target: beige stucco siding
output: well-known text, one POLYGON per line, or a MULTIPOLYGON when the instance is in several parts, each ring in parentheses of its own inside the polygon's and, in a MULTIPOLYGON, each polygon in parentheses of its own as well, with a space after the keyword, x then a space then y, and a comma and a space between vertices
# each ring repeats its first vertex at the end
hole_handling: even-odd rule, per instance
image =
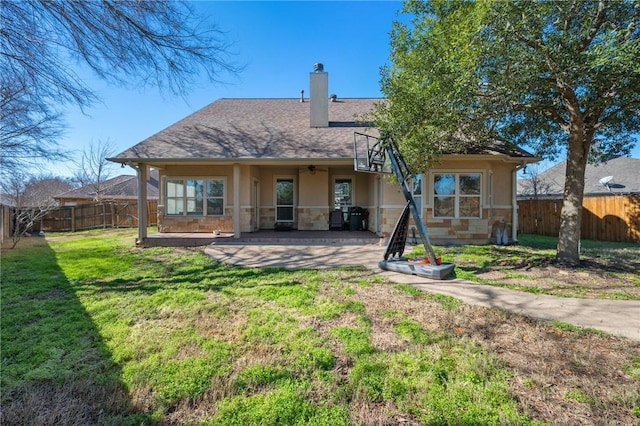
MULTIPOLYGON (((220 164, 216 165, 167 165, 161 170, 158 226, 161 232, 233 232, 234 208, 239 206, 240 232, 251 232, 257 229, 273 229, 276 223, 276 182, 278 178, 292 178, 295 186, 293 228, 301 230, 328 230, 330 213, 334 208, 334 186, 336 179, 352 179, 353 205, 365 208, 366 228, 383 236, 390 235, 406 201, 398 183, 389 175, 354 172, 350 166, 318 166, 312 174, 305 165, 298 166, 254 165, 238 164, 239 182, 234 182, 234 164, 220 164), (225 205, 224 214, 220 216, 169 216, 165 214, 166 180, 170 178, 212 178, 225 178, 225 205), (238 201, 234 197, 236 183, 238 187, 238 201)), ((513 190, 514 163, 498 159, 464 157, 444 160, 425 173, 423 180, 421 213, 433 243, 489 243, 495 238, 497 228, 510 230, 514 215, 513 190), (458 217, 434 217, 434 175, 438 173, 478 173, 481 177, 480 214, 478 218, 458 217)))
POLYGON ((327 169, 320 169, 316 170, 312 173, 303 168, 299 175, 297 217, 297 229, 302 230, 329 230, 329 174, 327 169))
MULTIPOLYGON (((510 239, 510 225, 513 219, 513 208, 512 204, 513 182, 512 175, 514 168, 514 164, 502 160, 472 159, 465 158, 461 159, 447 159, 436 165, 426 173, 423 182, 423 200, 421 214, 433 242, 447 244, 480 243, 490 243, 495 237, 497 227, 503 226, 508 230, 510 239), (434 216, 434 190, 433 186, 434 175, 440 173, 479 173, 481 177, 481 212, 478 218, 455 217, 443 218, 434 216)), ((381 207, 384 213, 381 225, 381 233, 386 236, 390 235, 393 230, 395 223, 406 203, 400 187, 390 176, 386 176, 381 207)))

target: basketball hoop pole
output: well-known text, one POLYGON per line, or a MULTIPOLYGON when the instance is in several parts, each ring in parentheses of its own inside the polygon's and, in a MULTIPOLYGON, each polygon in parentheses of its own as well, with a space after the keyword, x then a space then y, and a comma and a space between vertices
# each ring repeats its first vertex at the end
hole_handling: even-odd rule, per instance
MULTIPOLYGON (((425 250, 427 256, 432 265, 436 265, 436 256, 430 241, 426 227, 423 222, 409 187, 408 183, 412 176, 394 140, 390 138, 388 139, 381 139, 381 143, 390 161, 394 171, 398 179, 407 203, 407 207, 410 211, 420 235, 420 238, 425 250)), ((385 261, 389 255, 385 253, 385 261)), ((408 229, 408 220, 406 225, 408 229)))
POLYGON ((454 269, 454 264, 439 264, 429 238, 426 226, 422 220, 409 186, 412 175, 396 143, 391 137, 385 136, 379 138, 355 132, 354 137, 354 165, 356 171, 375 173, 395 173, 407 203, 394 228, 385 251, 384 260, 380 262, 380 267, 383 269, 440 279, 445 279, 454 269), (425 265, 416 265, 401 256, 405 249, 410 217, 413 218, 426 254, 429 264, 425 265), (376 140, 374 144, 370 146, 370 139, 376 140))

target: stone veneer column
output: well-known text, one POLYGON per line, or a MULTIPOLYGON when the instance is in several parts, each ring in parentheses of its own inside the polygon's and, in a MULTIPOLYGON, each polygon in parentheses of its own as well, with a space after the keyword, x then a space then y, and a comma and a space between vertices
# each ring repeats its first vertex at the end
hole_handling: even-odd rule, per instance
POLYGON ((233 169, 233 222, 234 238, 241 238, 240 215, 240 164, 234 164, 233 169))

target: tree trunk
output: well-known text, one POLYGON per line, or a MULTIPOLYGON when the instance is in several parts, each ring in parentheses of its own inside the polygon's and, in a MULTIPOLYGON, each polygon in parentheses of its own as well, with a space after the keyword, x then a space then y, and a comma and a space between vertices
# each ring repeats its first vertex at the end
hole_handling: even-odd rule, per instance
POLYGON ((580 252, 579 254, 583 198, 585 182, 585 173, 591 141, 579 125, 577 129, 573 128, 569 138, 564 192, 560 223, 559 236, 557 251, 557 261, 561 264, 568 266, 577 266, 580 262, 580 252))

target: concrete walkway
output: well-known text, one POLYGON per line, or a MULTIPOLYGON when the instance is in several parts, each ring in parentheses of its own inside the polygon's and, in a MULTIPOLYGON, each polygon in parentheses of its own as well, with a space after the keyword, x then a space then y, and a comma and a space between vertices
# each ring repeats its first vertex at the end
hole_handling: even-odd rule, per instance
POLYGON ((322 269, 346 266, 363 266, 373 272, 381 275, 394 282, 409 284, 426 291, 453 296, 467 303, 493 308, 498 308, 539 319, 550 320, 557 320, 579 326, 597 329, 612 334, 640 341, 640 301, 601 300, 566 298, 535 294, 474 283, 458 279, 441 281, 410 275, 379 270, 378 263, 383 258, 384 247, 372 244, 360 246, 330 245, 268 245, 223 244, 206 246, 205 253, 215 259, 227 263, 252 267, 282 267, 290 269, 322 269))

